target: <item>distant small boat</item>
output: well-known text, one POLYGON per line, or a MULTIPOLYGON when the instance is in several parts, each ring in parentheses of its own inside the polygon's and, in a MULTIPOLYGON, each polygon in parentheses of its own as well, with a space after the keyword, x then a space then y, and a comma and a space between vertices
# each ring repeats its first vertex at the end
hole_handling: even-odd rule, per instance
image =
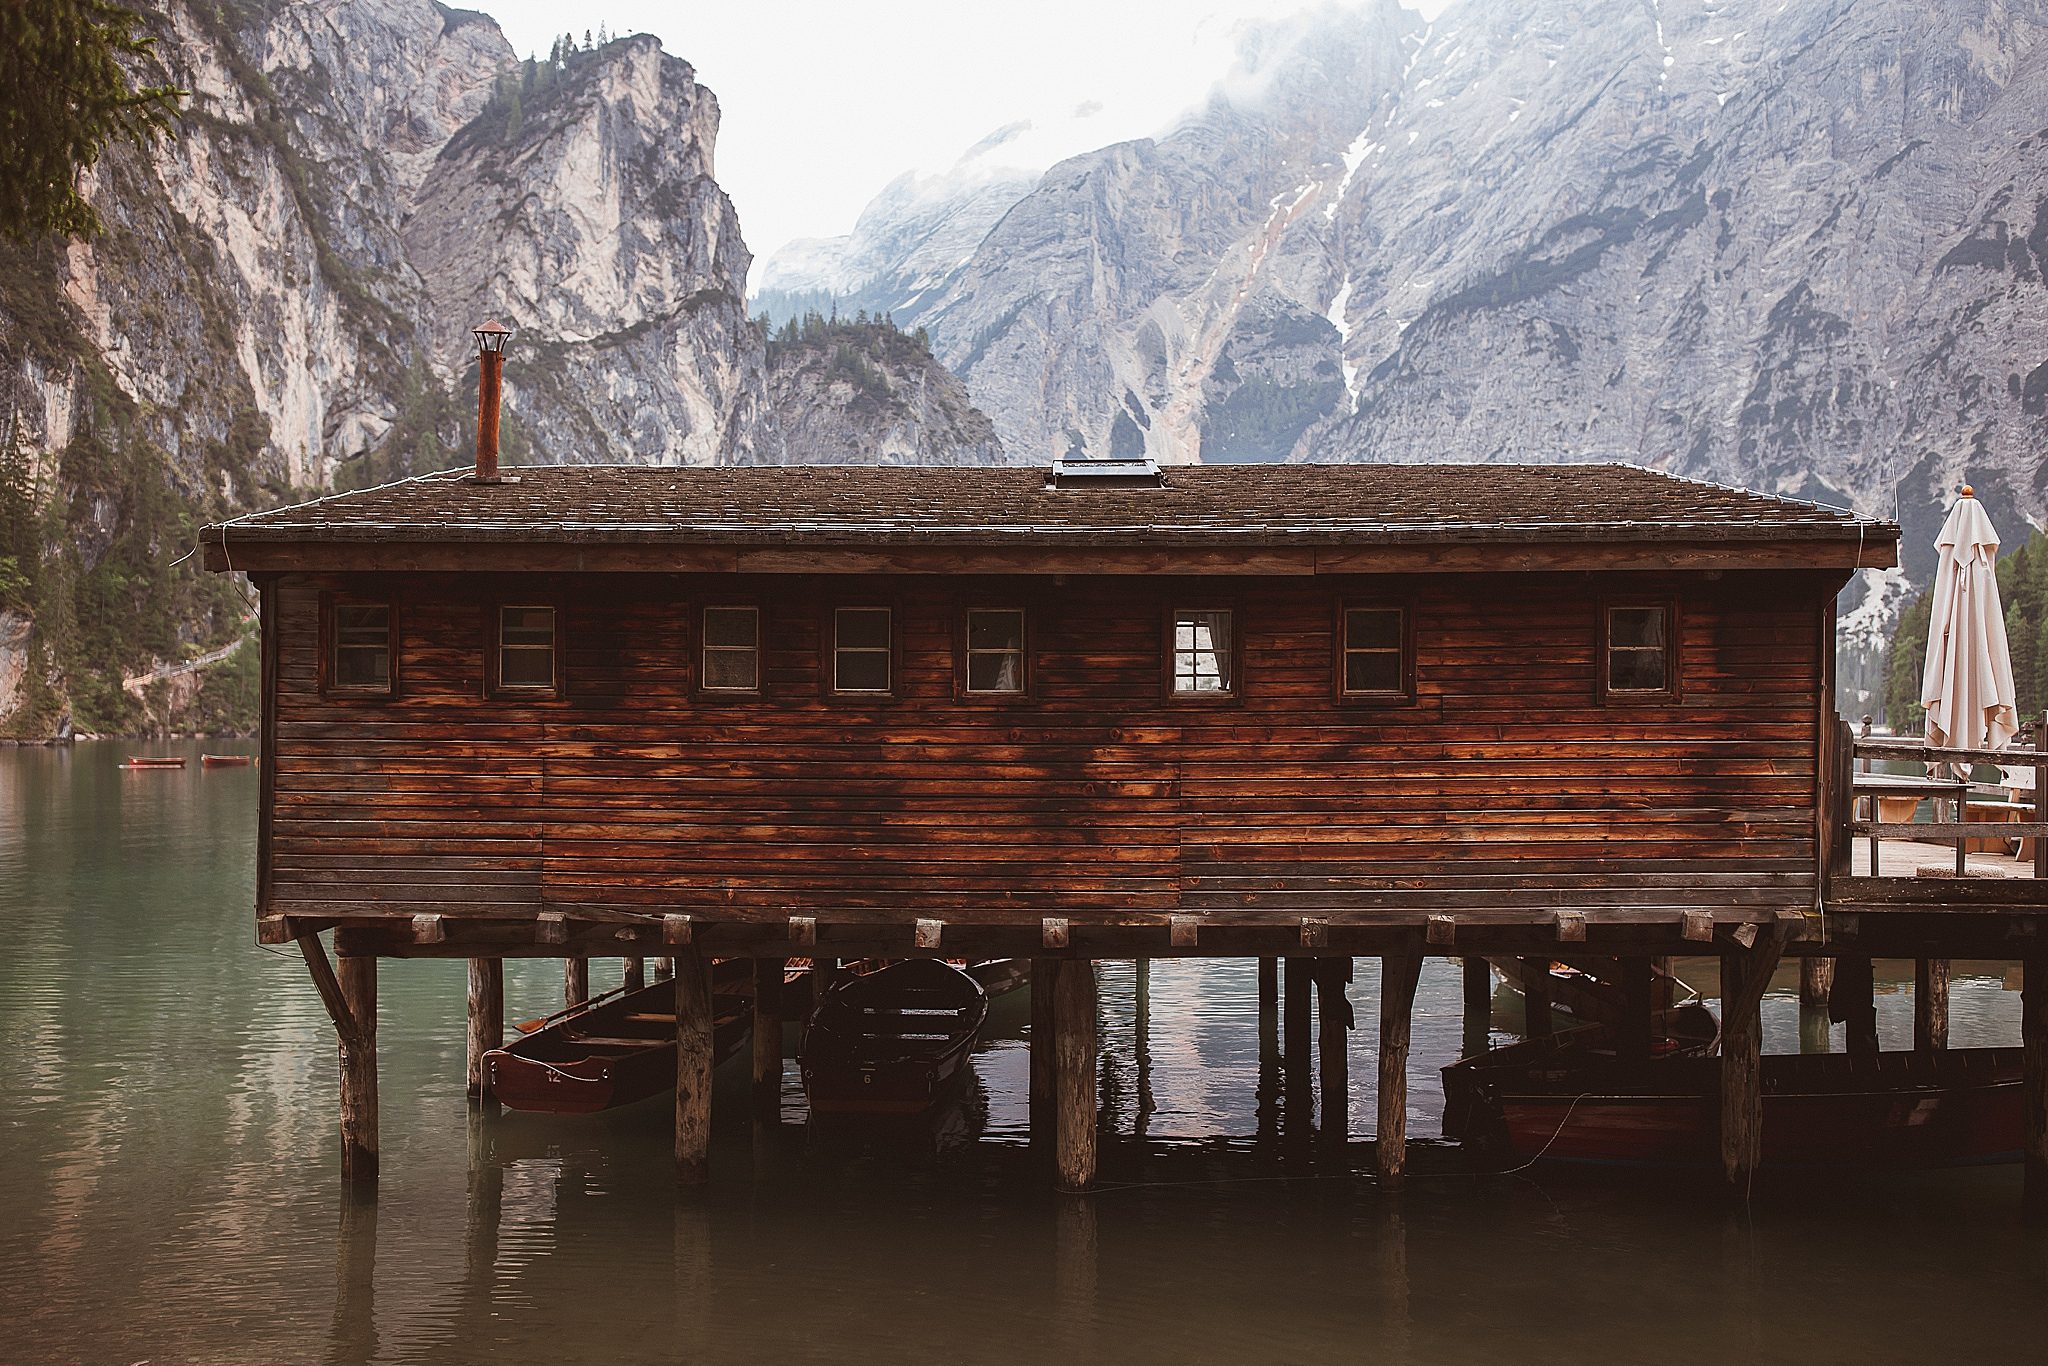
POLYGON ((814 1113, 915 1115, 938 1105, 967 1072, 967 1058, 989 1011, 987 992, 969 973, 937 959, 910 959, 843 980, 828 990, 813 1010, 799 1058, 805 1087, 814 1113))
POLYGON ((991 999, 1005 995, 1028 984, 1031 977, 1031 960, 1027 958, 1001 958, 980 960, 965 964, 965 971, 979 983, 991 999))
POLYGON ((220 755, 203 753, 200 757, 202 765, 206 767, 230 767, 251 766, 254 762, 253 756, 245 755, 220 755))
MULTIPOLYGON (((2022 1056, 2019 1048, 1981 1048, 1857 1057, 1843 1054, 1767 1055, 1762 1058, 1762 1165, 1767 1168, 1814 1166, 1939 1167, 2018 1160, 2022 1134, 2022 1056)), ((1444 1069, 1445 1134, 1461 1142, 1502 1146, 1517 1159, 1680 1167, 1709 1167, 1717 1161, 1717 1058, 1699 1055, 1628 1064, 1563 1038, 1532 1041, 1460 1061, 1444 1069)))
POLYGON ((186 768, 187 759, 182 756, 140 756, 130 755, 121 767, 125 769, 146 770, 171 770, 186 768))
MULTIPOLYGON (((485 1071, 498 1101, 515 1110, 583 1115, 616 1108, 673 1089, 677 1080, 675 986, 661 980, 638 989, 610 994, 585 1007, 550 1018, 524 1037, 484 1054, 485 1071)), ((713 966, 713 1066, 734 1055, 751 1031, 752 967, 747 959, 722 960, 713 966)))

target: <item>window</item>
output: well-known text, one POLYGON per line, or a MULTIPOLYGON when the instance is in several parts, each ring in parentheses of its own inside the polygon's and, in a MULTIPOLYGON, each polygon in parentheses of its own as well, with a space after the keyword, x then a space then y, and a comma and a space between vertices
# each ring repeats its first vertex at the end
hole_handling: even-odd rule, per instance
POLYGON ((1406 610, 1399 607, 1355 607, 1344 610, 1342 650, 1342 693, 1349 697, 1406 698, 1409 689, 1406 662, 1406 610))
POLYGON ((703 611, 702 687, 707 691, 730 692, 753 692, 759 689, 759 610, 751 606, 708 606, 703 611))
POLYGON ((843 693, 888 693, 892 684, 891 609, 879 607, 850 607, 836 609, 834 619, 834 658, 833 689, 843 693))
POLYGON ((1024 613, 1020 610, 970 610, 967 614, 966 692, 978 695, 1020 695, 1025 689, 1024 613))
POLYGON ((1172 692, 1179 696, 1230 695, 1235 689, 1232 630, 1232 613, 1227 610, 1177 610, 1174 615, 1172 640, 1173 658, 1172 692))
POLYGON ((362 603, 340 602, 333 604, 330 627, 332 648, 329 670, 329 687, 331 691, 372 695, 390 695, 393 682, 393 608, 387 603, 362 603))
POLYGON ((552 690, 556 683, 555 654, 555 609, 545 606, 501 606, 498 614, 497 687, 507 690, 552 690))
POLYGON ((1620 695, 1659 695, 1673 692, 1673 671, 1671 657, 1671 608, 1667 605, 1616 605, 1605 610, 1603 691, 1620 695))

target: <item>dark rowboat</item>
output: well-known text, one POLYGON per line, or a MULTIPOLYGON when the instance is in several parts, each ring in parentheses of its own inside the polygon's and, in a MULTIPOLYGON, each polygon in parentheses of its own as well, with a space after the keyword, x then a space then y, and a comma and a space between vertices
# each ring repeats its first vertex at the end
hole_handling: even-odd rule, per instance
POLYGON ((219 755, 202 753, 200 759, 203 767, 213 767, 250 766, 254 761, 252 756, 244 755, 219 755))
MULTIPOLYGON (((1832 1054, 1768 1055, 1762 1059, 1762 1165, 1767 1168, 1813 1166, 1936 1167, 2017 1160, 2022 1140, 2021 1049, 1953 1049, 1929 1054, 1885 1053, 1871 1059, 1832 1054)), ((1717 1164, 1718 1058, 1707 1056, 1676 1057, 1630 1064, 1566 1038, 1529 1041, 1444 1068, 1445 1133, 1463 1142, 1501 1146, 1515 1158, 1701 1168, 1717 1164)))
POLYGON ((941 960, 909 959, 841 981, 827 991, 812 1013, 799 1060, 813 1112, 879 1115, 919 1114, 937 1104, 967 1071, 967 1058, 989 1010, 987 992, 971 975, 941 960))
POLYGON ((186 759, 181 756, 138 756, 130 755, 121 767, 136 770, 170 770, 183 769, 186 765, 186 759))
MULTIPOLYGON (((676 1076, 674 985, 669 981, 599 998, 584 1009, 557 1016, 524 1037, 484 1055, 487 1076, 499 1101, 515 1110, 584 1115, 614 1108, 674 1089, 676 1076)), ((733 1055, 748 1036, 751 1022, 751 965, 745 960, 725 960, 713 966, 714 1066, 733 1055)))

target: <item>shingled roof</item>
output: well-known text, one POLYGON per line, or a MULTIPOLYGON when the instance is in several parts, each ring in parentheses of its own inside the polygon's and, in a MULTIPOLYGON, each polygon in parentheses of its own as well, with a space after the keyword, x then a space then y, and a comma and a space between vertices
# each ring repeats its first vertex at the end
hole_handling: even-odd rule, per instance
POLYGON ((1672 476, 1630 465, 1184 465, 1166 469, 1161 487, 1053 488, 1043 470, 981 467, 773 466, 740 467, 554 466, 517 469, 505 483, 479 483, 463 472, 434 474, 255 514, 205 528, 203 542, 233 548, 307 543, 814 546, 1356 546, 1485 543, 1607 543, 1657 540, 1890 544, 1897 526, 1808 503, 1672 476))

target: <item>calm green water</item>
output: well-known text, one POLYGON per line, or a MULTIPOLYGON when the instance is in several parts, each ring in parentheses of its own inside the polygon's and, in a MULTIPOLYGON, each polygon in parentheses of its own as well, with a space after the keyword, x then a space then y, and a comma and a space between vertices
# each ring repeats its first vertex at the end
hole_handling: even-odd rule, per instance
MULTIPOLYGON (((1319 1142, 1306 1107, 1262 1106, 1249 964, 1153 963, 1148 1028, 1137 1029, 1132 964, 1103 967, 1104 1191, 1083 1201, 1053 1197, 1025 1126, 1022 1002, 1000 1002, 969 1102, 940 1123, 886 1134, 813 1132, 792 1083, 775 1126, 750 1121, 739 1076, 722 1076, 711 1192, 679 1201, 668 1180, 669 1107, 660 1100, 594 1120, 470 1119, 462 1093, 463 975, 460 963, 386 963, 382 976, 383 1190, 375 1211, 345 1212, 335 1181, 334 1037, 298 959, 251 943, 256 773, 193 766, 170 774, 119 771, 127 744, 0 752, 0 1361, 1322 1362, 2029 1361, 2048 1339, 2048 1240, 2017 1229, 2017 1169, 1768 1183, 1745 1218, 1682 1182, 1611 1172, 1472 1173, 1451 1150, 1418 1153, 1419 1177, 1395 1200, 1366 1180, 1370 1149, 1319 1142)), ((1459 1050, 1458 978, 1449 964, 1431 963, 1422 983, 1411 1091, 1415 1133, 1438 1132, 1438 1067, 1459 1050)), ((1989 968, 1954 984, 1956 1043, 2015 1042, 2018 996, 1989 968)), ((507 972, 514 1019, 559 1003, 559 967, 537 962, 507 972)), ((1351 1134, 1373 1130, 1371 1033, 1353 1035, 1351 1134)), ((1783 990, 1766 1002, 1767 1048, 1798 1048, 1798 1004, 1783 990)), ((1894 985, 1879 1002, 1886 1047, 1909 1039, 1910 999, 1894 985)), ((1353 996, 1369 1021, 1375 974, 1364 961, 1353 996)))

